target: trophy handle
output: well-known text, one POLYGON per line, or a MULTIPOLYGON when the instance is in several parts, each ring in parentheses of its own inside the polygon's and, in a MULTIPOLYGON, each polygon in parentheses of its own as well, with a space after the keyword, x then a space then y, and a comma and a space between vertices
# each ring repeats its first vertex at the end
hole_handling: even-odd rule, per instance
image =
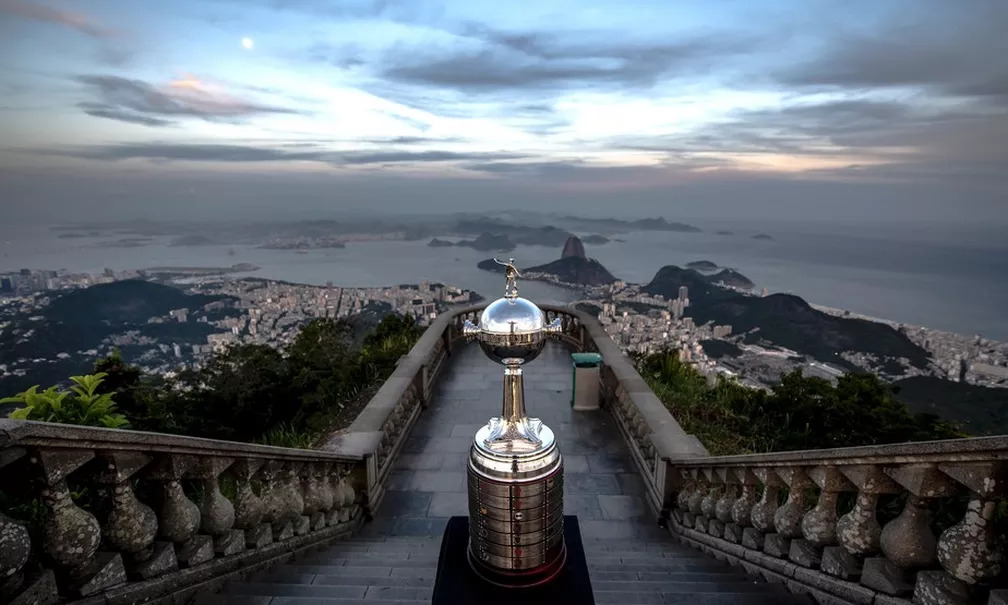
POLYGON ((477 325, 473 323, 469 320, 465 320, 462 329, 462 333, 466 340, 470 341, 477 337, 481 333, 481 329, 477 325))
POLYGON ((544 331, 547 335, 552 336, 558 338, 563 332, 563 322, 561 318, 558 317, 544 327, 544 331))

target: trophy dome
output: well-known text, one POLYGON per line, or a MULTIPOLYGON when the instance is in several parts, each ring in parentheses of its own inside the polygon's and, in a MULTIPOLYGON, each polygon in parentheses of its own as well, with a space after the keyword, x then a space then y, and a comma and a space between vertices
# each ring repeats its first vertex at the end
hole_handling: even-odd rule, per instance
POLYGON ((505 296, 493 302, 484 309, 480 316, 478 326, 466 320, 463 331, 469 337, 477 337, 482 349, 487 356, 495 361, 507 364, 528 362, 537 357, 545 345, 545 341, 550 335, 559 333, 562 327, 559 318, 547 326, 545 314, 539 307, 527 299, 518 296, 516 278, 520 275, 513 263, 513 258, 507 264, 494 259, 497 263, 506 266, 506 280, 505 296))
POLYGON ((502 298, 495 301, 485 308, 480 317, 479 324, 484 333, 501 335, 515 333, 524 334, 542 331, 546 324, 545 315, 539 307, 527 299, 516 296, 516 298, 502 298))

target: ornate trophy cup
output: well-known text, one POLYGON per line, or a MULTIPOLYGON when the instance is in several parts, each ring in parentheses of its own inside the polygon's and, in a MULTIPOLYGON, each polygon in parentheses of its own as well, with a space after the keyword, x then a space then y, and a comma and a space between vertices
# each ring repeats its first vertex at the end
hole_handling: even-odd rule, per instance
POLYGON ((467 320, 463 329, 467 339, 478 339, 482 350, 491 359, 504 365, 502 416, 493 418, 475 434, 468 461, 469 523, 469 560, 476 573, 486 580, 504 586, 530 586, 546 582, 562 570, 566 557, 563 535, 563 464, 552 430, 537 419, 526 415, 521 365, 538 357, 549 336, 559 334, 562 328, 560 318, 547 325, 543 311, 531 301, 518 296, 516 279, 520 276, 511 259, 507 264, 493 259, 506 267, 506 294, 483 309, 478 326, 467 320))

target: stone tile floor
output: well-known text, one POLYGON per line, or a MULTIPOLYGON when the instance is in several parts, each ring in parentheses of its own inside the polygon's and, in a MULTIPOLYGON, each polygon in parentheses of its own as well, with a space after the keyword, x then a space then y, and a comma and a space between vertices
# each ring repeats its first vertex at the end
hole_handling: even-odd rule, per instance
MULTIPOLYGON (((467 514, 466 457, 476 430, 501 411, 503 366, 488 360, 474 343, 457 348, 438 381, 429 408, 422 413, 395 464, 387 485, 387 492, 373 522, 363 530, 363 535, 442 536, 448 517, 467 514)), ((658 528, 641 495, 643 486, 612 418, 607 411, 573 412, 570 403, 572 381, 571 350, 562 344, 551 340, 539 357, 524 367, 526 406, 530 416, 539 418, 554 431, 565 465, 564 504, 565 514, 578 516, 584 539, 659 539, 668 536, 658 528)))

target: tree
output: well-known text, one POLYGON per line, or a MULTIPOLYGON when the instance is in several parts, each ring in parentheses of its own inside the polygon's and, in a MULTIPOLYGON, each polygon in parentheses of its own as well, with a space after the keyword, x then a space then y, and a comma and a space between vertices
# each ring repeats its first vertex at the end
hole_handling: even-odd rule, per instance
POLYGON ((112 428, 123 428, 130 425, 125 416, 117 412, 111 393, 98 394, 97 390, 105 376, 102 372, 97 374, 70 377, 74 384, 69 390, 60 390, 55 385, 40 393, 37 385, 12 397, 1 399, 0 403, 21 403, 25 406, 10 413, 11 418, 17 419, 112 428))

